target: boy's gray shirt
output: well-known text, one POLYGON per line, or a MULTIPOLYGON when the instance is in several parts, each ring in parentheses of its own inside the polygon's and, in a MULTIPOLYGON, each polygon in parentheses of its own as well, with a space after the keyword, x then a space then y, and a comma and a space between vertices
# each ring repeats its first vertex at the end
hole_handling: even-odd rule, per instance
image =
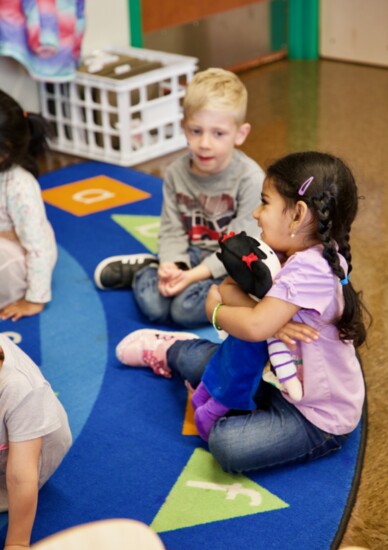
POLYGON ((159 262, 183 262, 190 267, 189 246, 196 246, 209 253, 202 262, 210 271, 215 279, 226 274, 225 268, 214 252, 219 250, 218 240, 222 235, 233 231, 237 233, 244 230, 248 234, 256 237, 261 233, 252 215, 253 211, 260 202, 263 182, 265 174, 258 164, 242 152, 236 149, 227 168, 219 174, 206 176, 198 176, 191 171, 189 153, 179 158, 170 165, 166 171, 163 189, 163 202, 158 247, 159 262))

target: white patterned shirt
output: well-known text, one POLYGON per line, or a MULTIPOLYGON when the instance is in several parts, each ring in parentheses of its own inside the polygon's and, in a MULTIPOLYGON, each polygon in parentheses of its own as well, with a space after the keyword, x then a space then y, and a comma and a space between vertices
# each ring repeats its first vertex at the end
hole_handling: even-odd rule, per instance
POLYGON ((32 302, 45 303, 51 301, 51 285, 52 273, 57 257, 57 249, 53 230, 47 218, 39 184, 33 175, 19 166, 14 166, 7 171, 0 173, 0 233, 14 233, 18 241, 25 251, 26 255, 27 287, 25 299, 32 302))

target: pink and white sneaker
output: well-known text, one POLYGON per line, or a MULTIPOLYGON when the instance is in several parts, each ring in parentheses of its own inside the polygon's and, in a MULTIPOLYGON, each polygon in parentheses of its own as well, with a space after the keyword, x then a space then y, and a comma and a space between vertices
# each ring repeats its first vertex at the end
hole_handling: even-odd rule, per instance
POLYGON ((119 361, 128 366, 147 366, 151 368, 155 374, 168 378, 172 377, 172 373, 167 364, 166 353, 169 347, 175 342, 179 340, 186 340, 198 338, 198 336, 192 333, 159 331, 154 329, 140 329, 129 334, 116 346, 116 355, 119 361))

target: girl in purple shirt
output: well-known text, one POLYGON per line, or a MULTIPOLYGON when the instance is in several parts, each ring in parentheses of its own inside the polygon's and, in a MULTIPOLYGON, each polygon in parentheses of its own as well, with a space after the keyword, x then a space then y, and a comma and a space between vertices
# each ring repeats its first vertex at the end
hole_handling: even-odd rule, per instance
MULTIPOLYGON (((196 423, 202 432, 201 413, 202 406, 207 418, 213 414, 214 420, 204 438, 209 440, 209 449, 226 471, 238 472, 315 459, 342 447, 348 434, 355 429, 361 417, 365 391, 361 368, 355 350, 366 340, 366 330, 363 320, 364 307, 350 280, 352 268, 349 239, 351 226, 357 213, 358 193, 352 173, 342 161, 334 156, 317 152, 292 153, 272 164, 268 169, 262 195, 262 201, 253 214, 262 230, 261 238, 283 258, 282 267, 271 289, 259 303, 254 302, 230 279, 210 289, 206 305, 208 318, 230 335, 224 344, 219 345, 198 339, 178 341, 173 333, 154 331, 136 331, 118 345, 118 357, 128 365, 156 365, 155 372, 166 366, 179 373, 196 388, 207 365, 211 369, 230 337, 235 340, 239 369, 244 369, 244 360, 254 360, 256 346, 271 336, 280 336, 292 349, 303 391, 303 398, 297 402, 272 385, 261 382, 255 398, 257 409, 244 414, 229 413, 221 418, 212 398, 196 409, 196 423), (308 336, 304 335, 306 324, 314 329, 308 336)), ((217 390, 217 400, 222 403, 222 378, 215 377, 207 389, 211 395, 217 390)))

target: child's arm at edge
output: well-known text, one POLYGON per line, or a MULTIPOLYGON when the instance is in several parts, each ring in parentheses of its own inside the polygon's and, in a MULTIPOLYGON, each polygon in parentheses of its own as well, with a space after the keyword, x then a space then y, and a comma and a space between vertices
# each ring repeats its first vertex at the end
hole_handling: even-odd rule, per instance
POLYGON ((36 514, 38 498, 39 480, 39 461, 42 445, 42 437, 31 440, 19 442, 9 442, 9 448, 6 475, 7 488, 8 494, 8 513, 9 517, 8 522, 8 529, 5 544, 5 548, 29 547, 32 530, 36 514))

